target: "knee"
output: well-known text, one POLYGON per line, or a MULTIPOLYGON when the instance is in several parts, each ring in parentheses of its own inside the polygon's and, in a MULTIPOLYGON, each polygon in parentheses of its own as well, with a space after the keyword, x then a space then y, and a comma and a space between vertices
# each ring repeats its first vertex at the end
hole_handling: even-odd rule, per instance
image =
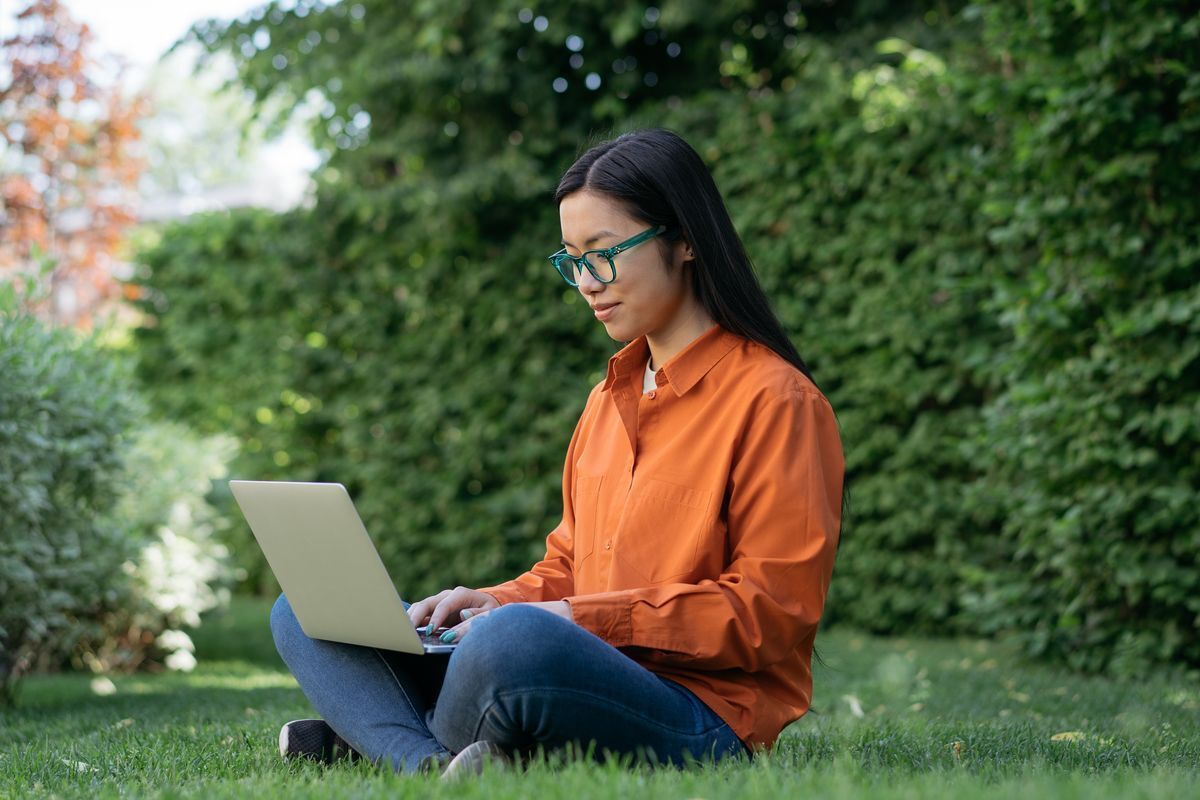
POLYGON ((461 666, 478 669, 495 680, 497 676, 523 674, 538 667, 538 661, 547 657, 553 649, 546 645, 554 641, 554 627, 561 624, 570 624, 549 612, 524 604, 511 604, 492 611, 473 625, 455 655, 461 666))
POLYGON ((471 633, 473 637, 478 633, 477 642, 486 642, 488 649, 510 645, 518 645, 518 649, 529 649, 524 645, 531 637, 542 636, 560 619, 549 612, 528 604, 516 603, 495 609, 481 619, 479 626, 472 626, 471 633))
POLYGON ((273 605, 270 615, 270 627, 277 650, 284 655, 290 644, 298 636, 304 635, 293 610, 285 595, 281 594, 273 605))

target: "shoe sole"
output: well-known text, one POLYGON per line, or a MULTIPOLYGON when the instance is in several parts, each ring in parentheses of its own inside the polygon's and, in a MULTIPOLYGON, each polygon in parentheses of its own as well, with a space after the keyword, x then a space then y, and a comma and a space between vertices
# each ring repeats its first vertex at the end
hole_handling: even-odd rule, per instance
POLYGON ((512 765, 511 758, 500 748, 491 742, 479 741, 471 744, 452 759, 445 767, 440 777, 444 781, 451 782, 481 775, 486 769, 495 770, 506 769, 512 765))

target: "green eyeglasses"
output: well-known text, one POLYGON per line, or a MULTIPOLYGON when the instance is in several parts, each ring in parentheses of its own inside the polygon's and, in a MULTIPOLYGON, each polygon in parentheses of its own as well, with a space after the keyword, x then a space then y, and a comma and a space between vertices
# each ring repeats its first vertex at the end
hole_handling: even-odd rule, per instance
POLYGON ((613 259, 616 255, 631 249, 661 234, 667 230, 666 226, 661 225, 650 228, 626 240, 606 249, 584 251, 579 257, 574 257, 567 253, 565 248, 547 258, 570 286, 577 286, 578 282, 575 278, 585 266, 596 280, 605 284, 613 282, 616 278, 616 269, 613 259), (595 264, 589 257, 594 256, 595 264))

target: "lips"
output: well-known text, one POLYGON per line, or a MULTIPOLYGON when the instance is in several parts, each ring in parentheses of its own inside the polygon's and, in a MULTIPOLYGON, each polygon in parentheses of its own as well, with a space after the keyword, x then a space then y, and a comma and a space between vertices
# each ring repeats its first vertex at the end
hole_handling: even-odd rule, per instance
POLYGON ((607 320, 611 315, 615 313, 615 309, 621 304, 617 303, 605 303, 592 306, 596 318, 601 321, 607 320))

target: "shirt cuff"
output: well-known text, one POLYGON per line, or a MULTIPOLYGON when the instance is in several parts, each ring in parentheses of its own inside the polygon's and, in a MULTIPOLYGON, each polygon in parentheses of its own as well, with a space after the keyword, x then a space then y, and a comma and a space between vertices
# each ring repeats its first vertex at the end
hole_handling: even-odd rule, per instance
POLYGON ((576 596, 565 598, 570 607, 575 623, 616 648, 633 644, 633 638, 631 612, 632 604, 629 598, 620 592, 605 593, 576 596))

